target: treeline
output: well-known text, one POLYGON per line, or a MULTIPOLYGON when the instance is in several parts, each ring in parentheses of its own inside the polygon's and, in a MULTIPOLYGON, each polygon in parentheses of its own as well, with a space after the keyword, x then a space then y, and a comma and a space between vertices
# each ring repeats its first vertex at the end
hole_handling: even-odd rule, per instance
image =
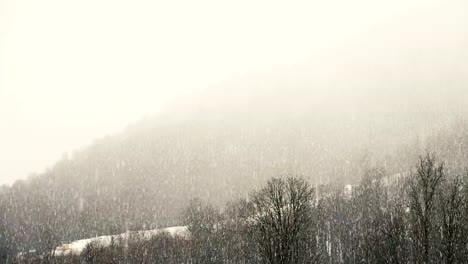
MULTIPOLYGON (((224 118, 222 123, 193 121, 188 124, 160 124, 156 122, 143 122, 120 134, 97 140, 91 146, 63 158, 49 170, 25 180, 20 180, 9 186, 0 186, 0 245, 2 240, 8 245, 8 254, 13 255, 31 250, 42 250, 82 238, 121 233, 127 230, 153 229, 166 226, 181 225, 180 214, 191 198, 197 197, 221 207, 229 201, 246 196, 251 188, 258 188, 273 175, 282 175, 293 171, 298 174, 311 176, 310 181, 333 181, 339 179, 353 180, 359 173, 360 158, 354 153, 359 152, 355 146, 348 146, 346 142, 336 144, 334 138, 343 136, 341 132, 332 137, 329 130, 326 137, 321 136, 326 132, 320 130, 312 122, 298 121, 285 123, 278 121, 267 124, 251 121, 245 124, 237 119, 224 118)), ((400 168, 399 162, 392 162, 386 157, 386 163, 400 168)))
POLYGON ((183 218, 191 233, 191 238, 174 237, 162 234, 149 240, 132 240, 125 243, 116 241, 108 247, 89 245, 81 256, 55 257, 51 256, 33 259, 22 259, 22 263, 143 263, 426 263, 465 263, 468 258, 468 174, 452 171, 430 154, 420 158, 415 168, 403 175, 387 175, 383 169, 371 169, 366 172, 359 185, 343 187, 330 185, 312 186, 307 180, 295 177, 270 179, 264 187, 252 193, 248 198, 229 203, 222 210, 200 200, 193 200, 183 213, 183 218))
MULTIPOLYGON (((336 182, 358 184, 366 168, 381 166, 392 175, 413 165, 415 158, 424 148, 436 153, 452 167, 461 167, 468 158, 468 123, 460 122, 428 137, 423 137, 412 144, 411 136, 402 132, 412 128, 404 126, 399 129, 374 131, 375 141, 366 133, 372 130, 338 118, 334 121, 310 119, 284 119, 268 122, 251 119, 247 124, 237 118, 224 118, 222 123, 213 121, 200 122, 196 119, 189 123, 163 124, 156 120, 143 121, 120 134, 98 140, 90 146, 62 159, 49 170, 26 180, 20 180, 10 186, 0 186, 0 256, 15 256, 19 253, 34 250, 41 252, 81 238, 123 233, 129 230, 143 230, 184 224, 180 216, 190 199, 197 196, 216 207, 223 207, 229 201, 248 196, 249 191, 260 187, 273 175, 303 174, 313 183, 331 183, 336 182)), ((395 123, 385 123, 391 128, 395 128, 395 123)))

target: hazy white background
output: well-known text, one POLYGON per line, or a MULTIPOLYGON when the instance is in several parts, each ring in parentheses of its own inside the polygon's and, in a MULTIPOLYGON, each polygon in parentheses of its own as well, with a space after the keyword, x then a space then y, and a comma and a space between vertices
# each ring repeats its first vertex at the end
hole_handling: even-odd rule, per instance
POLYGON ((353 67, 372 75, 377 74, 374 69, 391 68, 397 79, 415 72, 428 75, 444 70, 448 64, 453 78, 466 73, 467 52, 459 52, 467 48, 468 4, 461 0, 403 0, 383 1, 367 0, 345 1, 276 1, 244 0, 231 1, 209 0, 191 1, 47 0, 0 0, 0 184, 8 183, 51 165, 64 153, 88 144, 95 138, 118 131, 145 115, 158 112, 181 94, 191 93, 243 73, 315 61, 314 65, 343 69, 341 57, 348 56, 349 72, 336 72, 335 77, 353 81, 353 67), (350 58, 361 58, 355 62, 350 58))

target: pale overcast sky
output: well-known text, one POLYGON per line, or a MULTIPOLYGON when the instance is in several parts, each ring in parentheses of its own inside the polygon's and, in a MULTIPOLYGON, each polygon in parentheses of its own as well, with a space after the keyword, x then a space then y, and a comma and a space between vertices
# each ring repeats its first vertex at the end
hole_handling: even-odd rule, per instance
POLYGON ((404 0, 382 1, 371 0, 341 1, 292 1, 248 0, 225 1, 217 0, 186 1, 126 0, 0 0, 0 184, 11 182, 52 165, 64 153, 89 144, 95 138, 116 132, 145 115, 157 112, 181 94, 193 92, 237 74, 311 61, 316 56, 332 56, 357 43, 365 44, 367 36, 396 35, 400 37, 387 45, 402 46, 409 45, 404 39, 412 40, 415 48, 431 43, 431 48, 453 48, 456 57, 457 43, 466 38, 468 4, 460 0, 404 0))

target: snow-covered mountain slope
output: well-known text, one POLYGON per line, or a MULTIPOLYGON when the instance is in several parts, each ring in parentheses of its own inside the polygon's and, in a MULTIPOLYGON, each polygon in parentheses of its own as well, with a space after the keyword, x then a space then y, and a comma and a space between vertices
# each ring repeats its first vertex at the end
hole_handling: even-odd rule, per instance
POLYGON ((129 231, 121 234, 115 235, 101 236, 93 238, 83 239, 74 241, 68 244, 64 244, 57 247, 54 251, 54 256, 62 256, 71 254, 75 255, 79 255, 83 252, 87 245, 92 244, 105 247, 110 245, 113 241, 116 243, 127 242, 130 238, 135 239, 150 239, 155 236, 159 234, 166 233, 173 237, 189 238, 189 232, 186 226, 175 226, 166 228, 131 232, 129 231))

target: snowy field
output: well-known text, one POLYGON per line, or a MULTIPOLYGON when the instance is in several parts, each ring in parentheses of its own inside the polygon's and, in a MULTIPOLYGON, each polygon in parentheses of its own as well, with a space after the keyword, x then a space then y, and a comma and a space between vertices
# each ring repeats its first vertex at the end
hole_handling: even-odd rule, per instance
POLYGON ((62 256, 71 254, 75 255, 79 255, 83 252, 87 245, 92 244, 105 247, 110 245, 113 241, 118 243, 120 241, 125 242, 129 240, 129 238, 144 239, 150 239, 155 236, 159 234, 166 233, 173 237, 177 236, 179 237, 188 238, 189 234, 187 226, 176 226, 174 227, 170 227, 158 229, 139 231, 132 232, 130 231, 120 234, 116 235, 100 236, 99 237, 83 239, 74 241, 68 244, 64 244, 56 248, 54 252, 54 256, 62 256))

